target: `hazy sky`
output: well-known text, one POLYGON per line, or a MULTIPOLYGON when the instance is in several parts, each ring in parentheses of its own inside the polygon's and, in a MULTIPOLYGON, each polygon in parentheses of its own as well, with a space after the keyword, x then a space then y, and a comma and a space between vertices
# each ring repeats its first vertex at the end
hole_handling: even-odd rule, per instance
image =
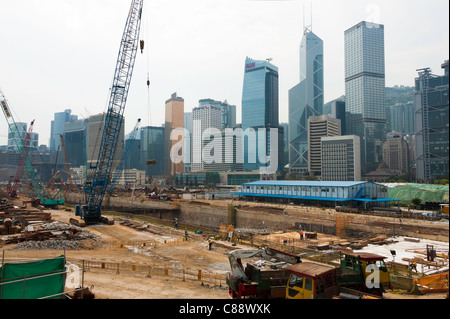
MULTIPOLYGON (((272 63, 279 67, 280 122, 288 122, 288 90, 299 82, 299 47, 304 23, 310 25, 312 5, 312 29, 324 42, 325 103, 345 93, 344 70, 344 31, 363 20, 380 23, 385 26, 386 86, 400 85, 413 86, 417 68, 430 67, 435 74, 442 74, 441 63, 449 57, 449 0, 362 0, 266 0, 146 0, 140 37, 146 41, 146 52, 138 54, 125 112, 127 134, 140 117, 143 125, 161 125, 164 121, 164 103, 174 91, 184 98, 186 112, 197 106, 199 99, 208 98, 227 101, 237 106, 237 116, 240 123, 244 64, 246 56, 256 59, 273 58, 272 63), (146 87, 147 71, 151 82, 150 91, 146 87)), ((34 131, 40 134, 39 144, 48 144, 50 125, 54 113, 69 109, 81 118, 106 111, 109 93, 120 42, 131 0, 0 0, 0 86, 7 98, 17 121, 30 122, 36 118, 34 131)), ((6 144, 7 127, 5 117, 0 115, 0 145, 6 144)))

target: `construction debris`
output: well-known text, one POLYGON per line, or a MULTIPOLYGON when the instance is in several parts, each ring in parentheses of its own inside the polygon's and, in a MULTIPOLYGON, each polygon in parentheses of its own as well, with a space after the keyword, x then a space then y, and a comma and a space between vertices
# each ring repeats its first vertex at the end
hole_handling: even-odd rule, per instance
POLYGON ((427 276, 419 278, 414 280, 418 287, 420 292, 423 294, 430 293, 438 293, 447 292, 448 290, 449 272, 444 272, 446 273, 441 273, 427 276))
POLYGON ((79 241, 70 240, 56 239, 50 239, 52 240, 36 241, 24 241, 19 243, 14 249, 17 250, 36 250, 45 249, 66 250, 74 250, 79 248, 81 244, 79 241))
POLYGON ((38 230, 28 231, 24 231, 20 234, 14 233, 14 235, 4 236, 0 241, 4 244, 14 244, 21 243, 18 247, 18 249, 76 249, 79 244, 76 240, 87 239, 98 239, 99 237, 84 229, 71 225, 60 222, 52 222, 52 223, 41 225, 38 230), (50 240, 54 241, 51 243, 41 243, 50 240), (60 248, 52 248, 54 247, 62 247, 60 248), (68 243, 74 243, 73 245, 68 243))

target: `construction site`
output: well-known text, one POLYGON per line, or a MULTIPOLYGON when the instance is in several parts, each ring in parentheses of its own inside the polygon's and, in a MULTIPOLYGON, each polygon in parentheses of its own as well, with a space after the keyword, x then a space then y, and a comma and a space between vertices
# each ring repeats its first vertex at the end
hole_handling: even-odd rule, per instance
MULTIPOLYGON (((363 216, 310 207, 280 207, 236 200, 231 201, 215 200, 152 200, 128 201, 128 208, 115 211, 113 206, 103 208, 103 214, 115 222, 111 224, 98 223, 79 227, 71 224, 75 209, 71 203, 48 209, 41 205, 34 207, 29 204, 30 198, 22 195, 12 199, 4 194, 0 206, 0 241, 3 266, 37 262, 64 256, 65 263, 62 272, 65 279, 61 296, 69 298, 124 299, 227 299, 236 297, 230 290, 229 278, 234 269, 230 257, 231 252, 253 250, 255 255, 242 260, 255 267, 276 269, 258 253, 262 248, 297 256, 306 265, 307 261, 339 268, 341 252, 374 253, 381 256, 389 270, 390 286, 385 288, 382 298, 395 299, 439 299, 448 297, 448 221, 371 216, 363 216), (393 222, 397 222, 394 235, 393 222)), ((34 289, 32 284, 28 293, 26 281, 40 275, 29 273, 29 279, 21 279, 19 295, 25 298, 34 289)), ((5 277, 1 287, 7 299, 7 281, 5 277)), ((264 298, 257 293, 238 298, 264 298)), ((67 198, 76 197, 82 194, 72 193, 67 198)), ((278 284, 286 291, 286 282, 278 284)))
MULTIPOLYGON (((122 39, 102 134, 99 138, 98 157, 89 167, 84 185, 72 183, 69 167, 56 173, 45 185, 37 176, 26 147, 30 135, 20 136, 11 108, 1 90, 0 101, 13 140, 20 155, 19 165, 11 181, 0 188, 0 299, 315 299, 448 299, 449 235, 448 204, 445 211, 414 211, 400 208, 368 209, 367 203, 389 203, 390 199, 365 195, 364 190, 370 187, 385 190, 379 184, 363 185, 357 196, 348 197, 362 205, 358 209, 336 203, 346 203, 351 200, 334 198, 325 203, 326 197, 316 197, 314 203, 299 196, 272 202, 261 196, 229 191, 227 196, 217 188, 188 189, 162 188, 149 176, 145 188, 119 190, 114 183, 122 165, 113 167, 136 52, 145 48, 139 37, 143 0, 132 0, 122 39)), ((345 185, 335 184, 330 186, 342 190, 345 185)))

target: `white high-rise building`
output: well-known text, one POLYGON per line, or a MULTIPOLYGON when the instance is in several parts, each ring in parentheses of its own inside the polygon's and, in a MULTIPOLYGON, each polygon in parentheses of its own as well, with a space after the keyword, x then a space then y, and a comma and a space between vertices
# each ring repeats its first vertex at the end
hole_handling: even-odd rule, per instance
POLYGON ((346 135, 344 136, 322 137, 321 142, 322 149, 321 154, 321 159, 322 163, 321 170, 321 179, 324 181, 361 181, 361 170, 360 147, 360 137, 353 135, 346 135))
POLYGON ((193 109, 192 116, 193 123, 192 146, 192 153, 191 170, 192 172, 199 171, 203 171, 204 167, 203 148, 210 141, 207 139, 203 140, 203 134, 205 130, 211 128, 221 130, 222 110, 219 106, 211 105, 203 105, 193 109))
POLYGON ((309 117, 308 122, 308 166, 308 170, 310 174, 316 175, 320 175, 321 171, 321 138, 331 136, 337 136, 341 135, 341 122, 339 119, 333 118, 326 114, 326 115, 317 116, 313 116, 309 117))

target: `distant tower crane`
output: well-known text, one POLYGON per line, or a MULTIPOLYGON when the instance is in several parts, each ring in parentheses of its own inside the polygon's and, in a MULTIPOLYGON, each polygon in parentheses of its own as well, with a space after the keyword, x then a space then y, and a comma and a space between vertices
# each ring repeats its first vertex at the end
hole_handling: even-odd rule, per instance
POLYGON ((107 111, 104 122, 104 127, 96 165, 90 167, 94 170, 93 179, 84 184, 85 205, 77 205, 75 209, 75 215, 80 217, 82 221, 75 219, 71 219, 72 223, 82 225, 91 223, 104 222, 111 225, 114 221, 101 216, 101 207, 103 198, 108 188, 110 181, 113 161, 120 132, 122 126, 124 110, 126 103, 136 57, 137 50, 140 46, 139 36, 143 4, 144 0, 132 0, 121 42, 107 111))
POLYGON ((28 178, 29 179, 35 193, 37 194, 38 198, 30 201, 33 205, 42 205, 46 207, 56 207, 64 203, 64 198, 58 197, 59 196, 59 192, 53 196, 49 194, 45 188, 39 183, 38 178, 34 169, 31 162, 30 158, 26 152, 22 152, 24 147, 24 140, 19 135, 18 129, 16 123, 14 119, 6 98, 2 91, 0 89, 0 101, 1 107, 7 121, 12 136, 22 160, 25 173, 28 178))
POLYGON ((17 189, 22 177, 24 168, 24 162, 21 158, 25 158, 25 154, 27 151, 27 147, 31 146, 29 145, 28 145, 31 138, 31 134, 33 130, 34 123, 34 119, 30 124, 30 126, 23 140, 23 147, 21 152, 21 156, 19 158, 19 164, 16 170, 16 172, 13 178, 12 185, 10 182, 7 187, 7 191, 10 197, 16 198, 17 196, 17 189))

